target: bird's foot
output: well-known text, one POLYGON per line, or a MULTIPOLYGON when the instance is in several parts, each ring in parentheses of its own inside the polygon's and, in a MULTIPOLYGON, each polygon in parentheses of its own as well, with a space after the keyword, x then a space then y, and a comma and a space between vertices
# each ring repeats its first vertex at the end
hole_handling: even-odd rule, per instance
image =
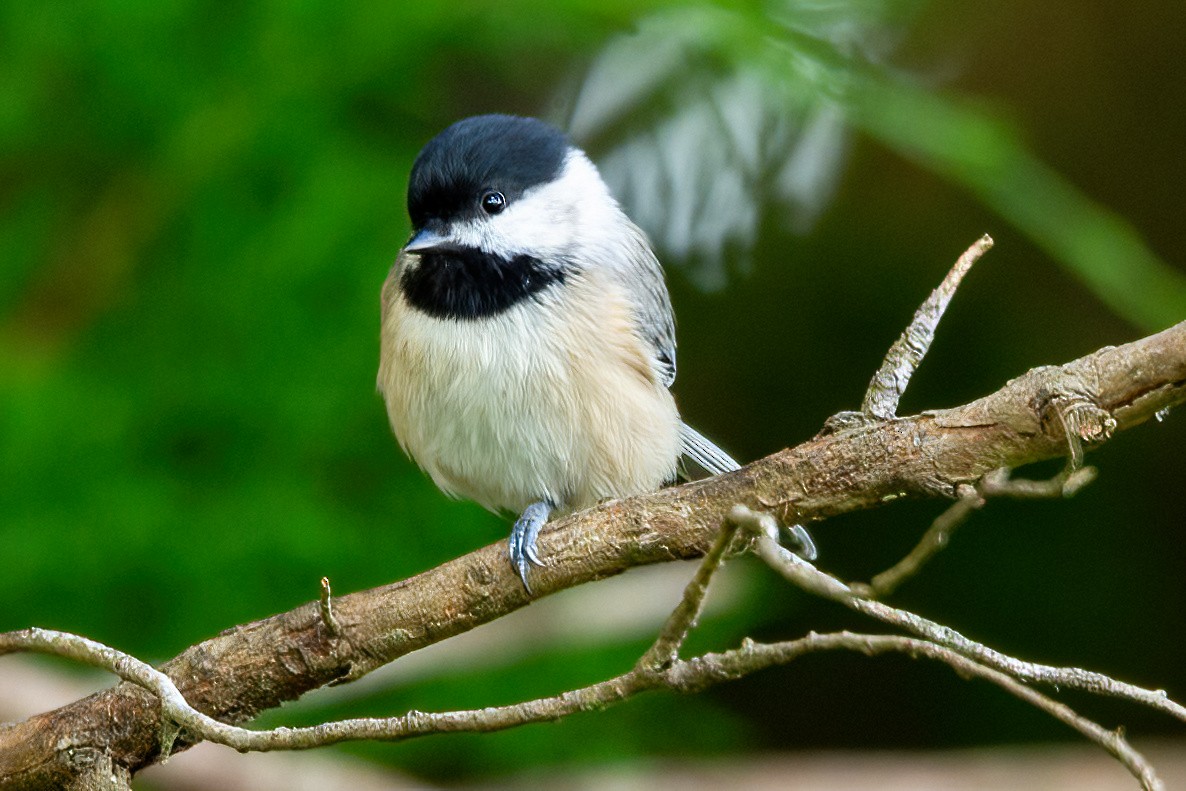
POLYGON ((540 566, 545 565, 536 552, 536 539, 542 527, 555 507, 553 503, 545 500, 532 503, 526 507, 512 528, 509 540, 508 553, 511 561, 518 573, 527 592, 531 592, 527 577, 529 564, 540 566))
POLYGON ((788 535, 790 542, 795 545, 790 548, 793 552, 809 562, 817 560, 818 551, 814 541, 807 529, 801 525, 795 524, 784 528, 788 535))

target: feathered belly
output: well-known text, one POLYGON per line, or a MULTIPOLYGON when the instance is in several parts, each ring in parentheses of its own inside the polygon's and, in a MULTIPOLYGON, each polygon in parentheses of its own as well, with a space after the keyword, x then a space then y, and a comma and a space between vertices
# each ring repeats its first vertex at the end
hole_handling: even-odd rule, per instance
POLYGON ((383 329, 379 386, 384 395, 392 428, 404 449, 447 493, 472 499, 489 508, 519 511, 529 503, 547 498, 564 510, 583 508, 602 499, 652 490, 674 478, 679 451, 678 416, 671 395, 658 381, 622 306, 612 305, 597 317, 552 305, 552 311, 528 304, 482 321, 440 320, 414 310, 398 299, 389 308, 383 329))

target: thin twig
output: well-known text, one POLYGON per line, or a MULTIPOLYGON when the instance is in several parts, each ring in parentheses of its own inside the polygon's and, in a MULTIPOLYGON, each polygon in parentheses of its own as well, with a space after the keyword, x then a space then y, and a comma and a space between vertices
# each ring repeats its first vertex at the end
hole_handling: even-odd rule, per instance
POLYGON ((1076 689, 1146 705, 1186 723, 1186 707, 1170 699, 1164 690, 1150 690, 1115 680, 1103 674, 1072 667, 1062 668, 1028 662, 1009 657, 964 636, 955 630, 936 623, 914 613, 896 608, 855 594, 850 587, 783 548, 760 532, 752 547, 756 555, 786 578, 808 591, 830 598, 850 608, 881 621, 907 630, 926 639, 947 647, 978 662, 1026 681, 1076 689))
POLYGON ((868 417, 886 420, 896 417, 899 402, 914 372, 926 354, 933 340, 938 323, 955 293, 962 279, 976 261, 992 246, 993 240, 985 234, 963 253, 941 283, 915 313, 911 323, 889 350, 881 366, 871 381, 861 407, 861 412, 868 417))
POLYGON ((665 623, 655 641, 637 662, 639 667, 658 669, 668 666, 678 658, 678 654, 690 630, 695 624, 702 610, 709 583, 721 565, 740 526, 732 520, 726 520, 717 538, 699 565, 696 573, 685 589, 682 599, 665 623))
POLYGON ((958 489, 959 499, 935 519, 918 544, 901 560, 890 568, 872 577, 867 585, 854 583, 850 586, 856 594, 871 598, 880 598, 889 595, 906 580, 917 573, 933 556, 946 547, 952 534, 974 511, 982 507, 985 501, 975 487, 963 483, 958 489))
POLYGON ((917 615, 855 594, 851 589, 780 546, 763 531, 758 530, 754 548, 756 554, 786 578, 808 591, 832 598, 859 612, 913 632, 923 638, 926 643, 948 649, 987 671, 980 674, 998 684, 1076 729, 1120 760, 1146 789, 1160 789, 1164 787, 1149 763, 1122 736, 1076 714, 1072 709, 1025 686, 1021 682, 1030 681, 1075 688, 1105 696, 1117 697, 1141 703, 1186 721, 1186 708, 1169 699, 1164 691, 1151 691, 1121 682, 1104 675, 1076 668, 1055 668, 1014 659, 967 638, 955 631, 917 615))
POLYGON ((757 657, 778 657, 769 664, 785 664, 797 656, 810 652, 826 650, 854 650, 870 656, 891 652, 902 652, 916 658, 923 657, 943 662, 963 676, 984 679, 1045 712, 1078 731, 1116 757, 1141 783, 1149 791, 1160 791, 1164 786, 1147 760, 1127 742, 1119 732, 1110 731, 1078 714, 1068 706, 1029 687, 1009 674, 985 665, 937 643, 916 638, 888 635, 871 635, 838 632, 825 634, 813 633, 798 640, 772 644, 749 643, 741 649, 723 654, 712 654, 684 663, 689 666, 701 661, 724 667, 742 663, 737 654, 745 653, 757 657))
POLYGON ((858 595, 870 598, 882 598, 889 595, 906 580, 920 571, 923 565, 946 546, 955 530, 976 510, 982 508, 989 497, 1009 497, 1019 499, 1069 498, 1097 478, 1097 470, 1093 467, 1068 467, 1049 480, 1011 479, 1008 468, 1001 468, 987 474, 974 486, 963 484, 957 486, 957 501, 937 517, 917 545, 901 560, 889 569, 872 577, 869 583, 851 583, 850 588, 858 595))
POLYGON ((131 656, 78 636, 43 630, 27 630, 0 635, 0 652, 23 649, 68 657, 106 669, 163 697, 167 716, 185 724, 191 735, 243 751, 262 751, 307 749, 345 741, 364 740, 398 741, 432 733, 453 732, 491 732, 530 723, 556 720, 577 712, 613 705, 646 691, 665 688, 688 693, 796 659, 806 654, 829 650, 851 650, 871 656, 894 651, 944 662, 962 674, 983 678, 1046 711, 1109 749, 1152 791, 1162 788, 1148 763, 1118 734, 1109 732, 1008 676, 948 648, 926 640, 894 635, 869 635, 844 632, 808 635, 797 640, 766 644, 746 640, 740 648, 676 661, 663 670, 639 663, 633 670, 611 679, 557 695, 504 706, 436 713, 412 711, 398 717, 343 720, 308 727, 253 731, 220 723, 194 710, 169 691, 172 685, 168 678, 131 656))
POLYGON ((1073 496, 1098 477, 1098 469, 1088 466, 1081 466, 1073 469, 1068 466, 1058 474, 1046 480, 1015 479, 1010 477, 1010 472, 1006 467, 988 474, 976 485, 978 490, 984 497, 1008 497, 1016 499, 1037 499, 1068 498, 1073 496))
POLYGON ((332 591, 328 577, 322 577, 319 604, 319 610, 322 621, 330 635, 336 637, 340 636, 341 632, 341 627, 333 611, 332 598, 332 591))
POLYGON ((911 645, 911 653, 942 661, 962 675, 977 677, 990 681, 1011 694, 1045 712, 1078 731, 1090 740, 1098 744, 1120 761, 1140 782, 1146 791, 1162 791, 1164 785, 1147 759, 1130 745, 1120 731, 1111 731, 1080 715, 1067 705, 1029 687, 1008 673, 984 665, 944 646, 932 642, 919 640, 911 645))
POLYGON ((201 736, 222 743, 228 743, 218 736, 242 729, 223 724, 192 708, 169 677, 141 660, 98 642, 77 635, 34 627, 33 628, 0 634, 0 655, 21 651, 48 654, 71 659, 90 666, 106 670, 153 693, 160 699, 163 719, 201 736))

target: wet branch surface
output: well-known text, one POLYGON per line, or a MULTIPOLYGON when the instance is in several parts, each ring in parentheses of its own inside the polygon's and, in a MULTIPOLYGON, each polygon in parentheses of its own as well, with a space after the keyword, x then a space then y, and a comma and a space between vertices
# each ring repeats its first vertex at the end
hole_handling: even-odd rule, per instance
POLYGON ((549 524, 539 537, 539 552, 549 562, 532 577, 535 598, 619 573, 631 567, 703 555, 717 544, 657 641, 631 672, 590 687, 510 707, 432 714, 412 712, 397 718, 321 726, 322 736, 302 744, 299 728, 262 733, 232 727, 315 688, 353 680, 399 657, 507 614, 531 602, 506 558, 504 542, 492 544, 411 578, 371 590, 331 598, 325 581, 319 598, 288 612, 233 628, 188 649, 155 671, 143 663, 81 638, 33 629, 0 635, 0 652, 43 650, 115 670, 128 681, 52 712, 0 728, 0 788, 64 788, 98 760, 133 772, 205 737, 244 749, 291 749, 350 738, 404 738, 426 732, 497 729, 612 703, 649 688, 696 689, 816 650, 901 651, 946 662, 964 674, 986 679, 1040 706, 1111 750, 1149 788, 1159 788, 1156 778, 1120 737, 1082 719, 1024 684, 1085 679, 1081 687, 1143 703, 1180 717, 1181 709, 1157 692, 1137 689, 1082 670, 1046 668, 1004 657, 935 624, 895 620, 897 611, 873 599, 870 586, 847 586, 799 561, 817 576, 798 581, 873 618, 902 627, 910 636, 830 634, 765 646, 747 642, 734 651, 679 660, 679 646, 695 620, 706 585, 733 535, 721 525, 766 519, 801 524, 887 504, 903 497, 954 499, 968 510, 988 484, 1000 485, 1000 469, 1063 456, 1076 466, 1087 449, 1186 400, 1186 322, 1136 342, 1103 349, 1062 366, 1036 368, 969 405, 907 417, 856 420, 723 476, 599 506, 549 524), (162 698, 170 707, 171 685, 181 703, 211 718, 162 712, 162 698))

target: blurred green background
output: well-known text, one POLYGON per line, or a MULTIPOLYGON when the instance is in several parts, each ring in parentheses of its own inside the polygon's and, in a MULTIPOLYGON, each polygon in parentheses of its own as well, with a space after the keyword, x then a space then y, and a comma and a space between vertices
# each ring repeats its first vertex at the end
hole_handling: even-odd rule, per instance
MULTIPOLYGON (((379 285, 409 230, 403 203, 409 165, 421 145, 454 119, 489 110, 531 114, 574 125, 609 106, 577 136, 597 159, 634 164, 668 156, 668 175, 700 175, 630 209, 656 216, 691 194, 711 216, 716 185, 730 167, 754 205, 741 225, 690 250, 669 227, 649 226, 667 263, 681 340, 677 395, 686 419, 746 460, 810 438, 830 413, 855 408, 883 353, 959 253, 986 231, 998 244, 966 281, 902 406, 904 413, 968 402, 1035 365, 1063 362, 1186 319, 1185 5, 1173 0, 1131 5, 901 2, 725 4, 463 1, 447 3, 255 4, 84 2, 0 4, 0 595, 0 631, 34 625, 76 632, 157 661, 227 627, 289 609, 314 597, 323 574, 343 593, 397 580, 506 535, 507 521, 444 497, 398 452, 375 391, 379 285), (713 95, 727 111, 742 73, 757 112, 732 115, 737 150, 752 138, 763 155, 716 162, 663 137, 669 120, 713 95), (632 97, 590 80, 623 41, 627 66, 637 30, 679 50, 657 81, 632 97), (796 151, 816 165, 808 189, 782 190, 768 167, 796 151)), ((950 548, 894 599, 993 646, 1035 661, 1083 666, 1186 695, 1180 636, 1186 624, 1182 415, 1162 422, 1125 433, 1091 457, 1102 477, 1072 502, 994 503, 957 535, 950 548)), ((527 767, 561 767, 653 757, 838 747, 932 747, 1073 739, 1063 727, 986 685, 963 682, 941 667, 891 658, 815 657, 689 698, 657 694, 605 712, 500 734, 346 748, 428 780, 490 780, 527 767)), ((624 672, 646 644, 650 627, 595 639, 528 642, 505 663, 378 686, 366 697, 331 691, 263 720, 273 724, 511 702, 624 672)), ((796 593, 744 559, 732 574, 734 595, 705 622, 699 648, 868 624, 796 593)), ((900 558, 943 505, 910 502, 817 526, 824 568, 865 578, 900 558)), ((1176 732, 1171 722, 1138 709, 1089 701, 1086 710, 1137 735, 1176 732)))

